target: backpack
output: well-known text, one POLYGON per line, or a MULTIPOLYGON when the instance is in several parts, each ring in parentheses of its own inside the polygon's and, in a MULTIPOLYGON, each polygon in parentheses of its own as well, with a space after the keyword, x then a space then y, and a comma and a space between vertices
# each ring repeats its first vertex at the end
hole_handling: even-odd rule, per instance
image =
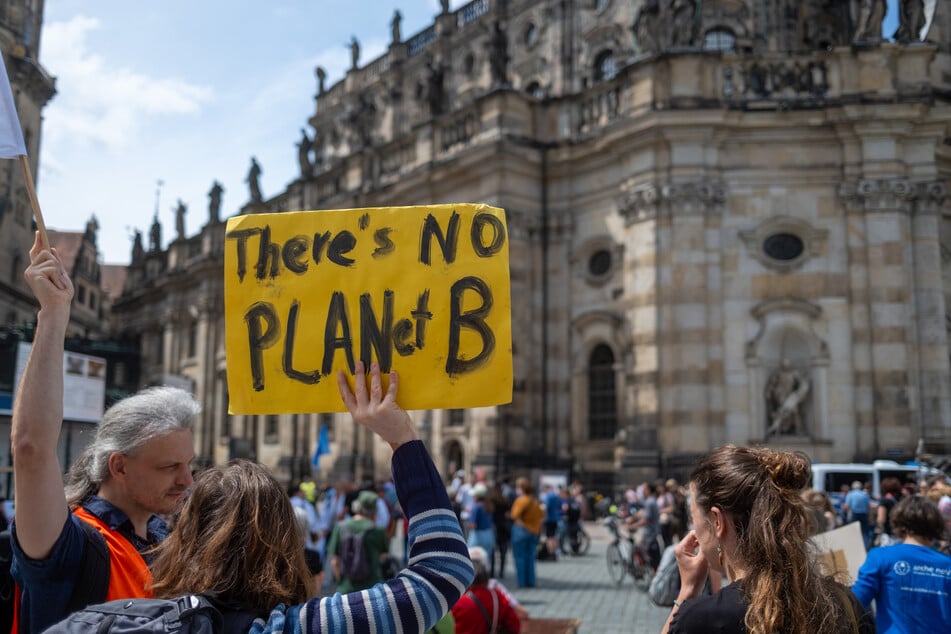
MULTIPOLYGON (((110 555, 105 539, 96 528, 81 519, 80 524, 86 535, 86 547, 80 560, 79 575, 72 594, 63 612, 65 614, 79 610, 90 604, 103 601, 107 595, 110 578, 110 555)), ((16 601, 19 595, 11 571, 13 557, 11 529, 0 530, 0 632, 11 632, 13 624, 16 601)), ((19 625, 23 627, 23 614, 19 625)))
POLYGON ((647 593, 649 599, 656 605, 662 607, 672 607, 680 591, 681 582, 679 570, 674 552, 674 544, 665 549, 655 574, 650 583, 647 593))
POLYGON ((223 628, 223 615, 206 597, 199 595, 186 595, 175 599, 121 599, 89 606, 72 614, 45 631, 50 634, 85 634, 91 632, 99 634, 146 634, 150 633, 161 634, 171 633, 180 634, 219 634, 223 628))
POLYGON ((340 560, 340 571, 341 577, 357 582, 365 581, 371 577, 373 572, 365 546, 364 541, 366 531, 356 532, 351 532, 347 522, 340 524, 340 540, 338 550, 338 556, 340 560))

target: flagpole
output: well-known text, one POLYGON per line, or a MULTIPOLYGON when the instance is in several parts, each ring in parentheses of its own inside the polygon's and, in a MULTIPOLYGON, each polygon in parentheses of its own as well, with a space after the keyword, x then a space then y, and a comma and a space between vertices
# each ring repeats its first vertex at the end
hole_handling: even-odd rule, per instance
POLYGON ((48 248, 50 247, 45 224, 36 194, 34 186, 31 171, 28 162, 27 156, 19 154, 18 158, 23 172, 28 194, 39 232, 42 245, 48 248))

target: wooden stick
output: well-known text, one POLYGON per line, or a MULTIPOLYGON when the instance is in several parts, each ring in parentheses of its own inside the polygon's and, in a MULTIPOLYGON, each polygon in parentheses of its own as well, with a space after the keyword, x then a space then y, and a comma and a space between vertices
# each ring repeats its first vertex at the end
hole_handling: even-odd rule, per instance
POLYGON ((19 159, 21 165, 28 194, 32 208, 36 221, 42 244, 47 248, 51 246, 48 239, 46 228, 35 190, 27 156, 20 154, 19 159))

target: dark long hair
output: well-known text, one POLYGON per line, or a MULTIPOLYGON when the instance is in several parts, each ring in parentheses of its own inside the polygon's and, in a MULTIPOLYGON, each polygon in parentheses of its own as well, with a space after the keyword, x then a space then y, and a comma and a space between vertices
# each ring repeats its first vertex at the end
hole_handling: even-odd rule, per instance
POLYGON ((238 460, 226 466, 212 468, 199 475, 174 530, 157 548, 157 554, 152 567, 154 592, 157 597, 173 597, 188 593, 212 592, 222 599, 240 604, 245 609, 267 611, 279 603, 292 604, 304 602, 314 594, 313 582, 304 557, 304 546, 291 505, 284 489, 263 466, 244 460, 238 460))
POLYGON ((858 619, 846 590, 819 572, 816 558, 809 545, 810 527, 806 511, 798 493, 810 481, 811 471, 809 458, 801 452, 775 451, 764 448, 745 448, 728 445, 712 451, 699 461, 690 478, 696 489, 695 503, 707 514, 714 506, 731 514, 738 542, 736 556, 746 571, 741 585, 749 604, 745 619, 747 630, 752 634, 835 634, 858 631, 858 619))

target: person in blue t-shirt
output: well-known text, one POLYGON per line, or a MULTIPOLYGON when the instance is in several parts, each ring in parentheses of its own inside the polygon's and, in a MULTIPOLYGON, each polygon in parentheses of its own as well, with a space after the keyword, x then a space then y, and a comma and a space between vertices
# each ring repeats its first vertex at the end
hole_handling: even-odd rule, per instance
POLYGON ((859 571, 858 578, 852 590, 862 604, 868 607, 873 599, 876 603, 876 626, 879 634, 897 634, 945 631, 951 621, 951 557, 931 548, 932 542, 942 536, 944 529, 942 518, 935 503, 923 496, 908 496, 899 502, 890 513, 892 531, 903 538, 903 543, 872 549, 859 571))
POLYGON ((559 544, 557 534, 558 525, 561 518, 562 508, 562 501, 556 488, 550 485, 545 485, 542 498, 542 502, 545 508, 544 526, 546 538, 546 547, 547 557, 553 559, 557 558, 559 544))

